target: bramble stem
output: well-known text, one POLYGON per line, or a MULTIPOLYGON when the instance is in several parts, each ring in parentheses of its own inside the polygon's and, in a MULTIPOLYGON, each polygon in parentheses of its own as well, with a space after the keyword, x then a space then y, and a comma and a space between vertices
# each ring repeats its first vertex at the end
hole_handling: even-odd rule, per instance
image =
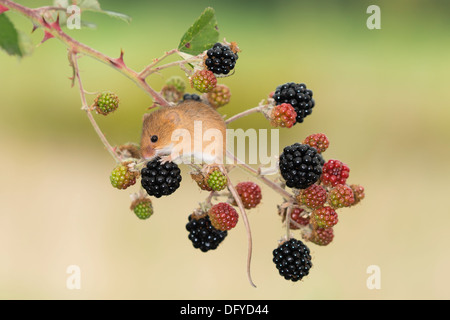
POLYGON ((248 172, 255 176, 260 180, 267 185, 272 189, 280 194, 284 198, 289 201, 293 201, 293 196, 288 192, 279 186, 279 185, 263 176, 258 173, 258 170, 254 169, 236 157, 228 150, 227 151, 227 155, 233 159, 238 165, 239 168, 243 169, 248 172))
POLYGON ((258 105, 258 106, 247 110, 233 116, 226 120, 225 123, 228 124, 238 119, 253 113, 260 112, 261 112, 266 105, 258 105))
POLYGON ((164 106, 168 106, 170 105, 162 96, 146 83, 145 78, 140 77, 139 73, 132 69, 126 66, 123 60, 123 51, 119 58, 112 58, 74 39, 61 30, 58 22, 50 23, 45 20, 42 15, 43 11, 39 8, 32 9, 25 7, 10 0, 0 0, 0 4, 8 8, 18 12, 30 19, 36 27, 41 27, 49 34, 63 42, 72 52, 84 54, 106 64, 124 75, 130 79, 153 98, 157 104, 164 106))
POLYGON ((168 51, 162 56, 156 59, 154 59, 152 63, 151 63, 142 70, 139 74, 140 77, 144 79, 150 75, 152 73, 151 70, 153 67, 167 57, 175 53, 177 53, 180 51, 177 49, 173 49, 169 51, 168 51))
POLYGON ((82 103, 82 109, 86 111, 87 116, 97 134, 104 145, 109 152, 118 164, 120 162, 120 158, 118 156, 115 152, 113 148, 109 143, 105 136, 99 127, 92 114, 91 110, 88 105, 86 100, 85 93, 79 71, 78 64, 78 58, 76 53, 70 51, 71 62, 73 66, 75 73, 76 79, 77 77, 79 87, 80 95, 82 103))
POLYGON ((290 228, 291 220, 292 206, 291 206, 287 208, 286 215, 286 235, 288 241, 290 238, 290 228))

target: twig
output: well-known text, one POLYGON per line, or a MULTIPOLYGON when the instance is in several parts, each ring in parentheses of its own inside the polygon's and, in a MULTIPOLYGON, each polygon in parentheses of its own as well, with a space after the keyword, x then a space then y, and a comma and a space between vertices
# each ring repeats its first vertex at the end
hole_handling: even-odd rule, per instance
POLYGON ((169 51, 168 51, 162 56, 156 59, 154 59, 154 61, 148 65, 139 73, 139 77, 143 78, 144 79, 149 76, 152 72, 151 71, 153 67, 166 58, 171 55, 180 51, 177 49, 173 49, 169 51))
POLYGON ((267 106, 265 105, 258 105, 258 106, 247 110, 233 116, 226 120, 225 123, 228 124, 238 119, 253 113, 260 112, 267 106))
POLYGON ((259 174, 258 175, 258 170, 254 169, 246 164, 241 160, 236 157, 228 150, 227 151, 227 155, 233 159, 238 165, 239 168, 243 169, 248 172, 249 172, 260 180, 267 185, 272 189, 280 194, 284 198, 289 201, 293 201, 293 196, 274 182, 259 174))
POLYGON ((123 50, 119 58, 112 58, 74 39, 61 30, 58 21, 51 23, 47 22, 42 15, 42 11, 38 8, 32 9, 25 7, 10 0, 0 0, 0 4, 21 14, 29 18, 35 27, 42 27, 47 34, 49 34, 63 42, 65 45, 69 47, 69 50, 75 53, 81 53, 104 63, 118 71, 130 79, 153 98, 156 102, 162 106, 169 106, 169 103, 156 91, 146 83, 145 79, 140 76, 138 72, 126 66, 123 60, 123 50))
POLYGON ((95 120, 89 107, 86 100, 85 93, 79 71, 77 54, 73 52, 70 52, 71 62, 73 66, 75 73, 76 79, 77 77, 79 87, 80 95, 82 103, 82 109, 86 111, 87 116, 97 134, 104 145, 109 152, 115 160, 116 162, 120 163, 120 158, 115 152, 112 146, 111 146, 95 120))
POLYGON ((288 241, 290 238, 290 228, 291 220, 292 206, 291 206, 287 208, 286 215, 286 235, 288 241))

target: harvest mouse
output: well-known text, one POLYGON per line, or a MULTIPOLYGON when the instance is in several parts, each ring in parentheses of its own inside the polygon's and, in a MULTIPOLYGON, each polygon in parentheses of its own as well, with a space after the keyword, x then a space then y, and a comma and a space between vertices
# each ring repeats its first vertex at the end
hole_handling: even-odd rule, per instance
POLYGON ((226 125, 222 116, 212 107, 201 102, 192 100, 188 100, 172 107, 163 107, 151 113, 145 114, 143 120, 143 126, 141 140, 141 153, 143 158, 148 159, 160 157, 162 162, 173 161, 182 158, 193 158, 200 163, 202 162, 218 164, 223 164, 223 161, 226 148, 226 125))

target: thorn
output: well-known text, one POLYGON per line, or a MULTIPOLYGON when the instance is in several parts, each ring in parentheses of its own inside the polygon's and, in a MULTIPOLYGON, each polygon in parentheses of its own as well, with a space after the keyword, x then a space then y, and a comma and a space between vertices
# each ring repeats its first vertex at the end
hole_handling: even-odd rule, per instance
POLYGON ((46 18, 42 15, 41 17, 42 23, 44 26, 44 27, 48 28, 52 28, 51 27, 45 19, 46 18))
POLYGON ((33 23, 33 27, 31 33, 35 33, 33 32, 39 28, 39 26, 33 23))
POLYGON ((56 21, 50 24, 50 26, 54 29, 58 31, 61 31, 61 29, 59 21, 60 17, 58 12, 57 16, 56 21))
POLYGON ((4 6, 0 5, 0 14, 2 14, 2 13, 7 11, 10 9, 4 6))
POLYGON ((125 64, 123 59, 124 53, 125 52, 121 49, 120 57, 115 59, 110 59, 110 62, 117 67, 125 67, 125 64))
POLYGON ((46 31, 44 31, 44 37, 42 41, 39 43, 41 44, 48 40, 49 39, 54 38, 54 37, 50 32, 46 31))

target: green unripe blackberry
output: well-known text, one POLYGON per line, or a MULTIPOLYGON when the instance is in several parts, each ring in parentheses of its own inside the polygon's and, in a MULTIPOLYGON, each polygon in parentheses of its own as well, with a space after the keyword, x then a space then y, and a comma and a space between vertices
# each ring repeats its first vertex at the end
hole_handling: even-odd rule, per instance
POLYGON ((125 189, 135 184, 136 180, 139 176, 139 172, 137 171, 131 171, 128 165, 131 162, 125 162, 114 168, 115 169, 111 172, 110 179, 111 183, 114 188, 121 189, 125 189))
POLYGON ((166 85, 174 87, 175 89, 183 93, 185 92, 186 88, 186 84, 183 78, 179 76, 172 76, 166 81, 166 85))
POLYGON ((130 208, 136 215, 139 219, 144 220, 148 219, 153 213, 153 209, 151 200, 148 198, 139 198, 133 202, 130 208))
POLYGON ((214 170, 208 174, 207 179, 208 186, 213 190, 216 191, 220 191, 226 188, 227 184, 227 179, 225 175, 218 169, 214 170))
POLYGON ((107 115, 117 109, 119 105, 119 98, 114 93, 108 92, 103 92, 96 97, 94 101, 94 105, 95 109, 98 114, 107 115))
POLYGON ((161 91, 162 94, 165 99, 170 102, 177 102, 182 98, 186 88, 186 84, 185 82, 181 77, 177 76, 171 76, 166 82, 161 91))

